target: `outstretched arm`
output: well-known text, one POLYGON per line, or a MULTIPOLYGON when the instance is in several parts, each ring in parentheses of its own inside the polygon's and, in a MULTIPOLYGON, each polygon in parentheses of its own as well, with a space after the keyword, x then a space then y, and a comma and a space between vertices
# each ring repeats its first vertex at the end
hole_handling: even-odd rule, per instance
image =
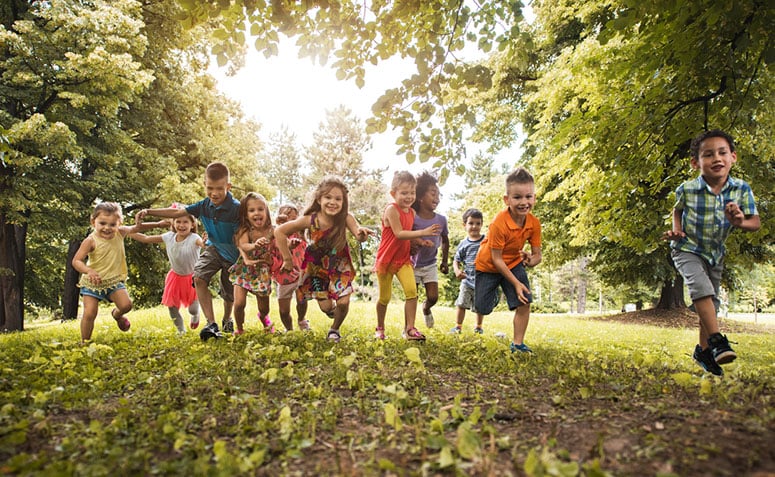
POLYGON ((274 232, 275 236, 275 242, 283 260, 282 269, 288 271, 293 270, 293 264, 290 250, 288 237, 293 234, 304 230, 308 227, 311 222, 311 216, 307 215, 304 215, 292 221, 287 222, 275 228, 274 232))
POLYGON ((348 214, 346 221, 347 227, 353 235, 358 241, 363 242, 367 240, 370 235, 375 235, 375 232, 373 230, 363 227, 359 225, 356 218, 352 214, 348 214))
POLYGON ((410 240, 415 238, 419 238, 430 235, 439 235, 441 231, 441 226, 438 224, 434 224, 424 229, 418 230, 404 230, 401 224, 398 209, 394 206, 389 206, 386 211, 384 217, 397 239, 410 240))
POLYGON ((131 233, 127 235, 132 239, 145 244, 158 243, 163 243, 162 235, 148 235, 141 233, 137 232, 135 233, 131 233))

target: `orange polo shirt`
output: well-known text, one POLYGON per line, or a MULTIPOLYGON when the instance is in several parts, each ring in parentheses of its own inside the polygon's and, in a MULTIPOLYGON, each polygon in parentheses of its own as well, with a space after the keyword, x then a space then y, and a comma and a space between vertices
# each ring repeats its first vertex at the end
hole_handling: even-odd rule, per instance
POLYGON ((541 247, 541 226, 539 220, 530 213, 526 216, 525 225, 521 227, 515 223, 508 210, 508 208, 498 213, 490 225, 485 237, 480 246, 475 263, 476 270, 491 273, 500 273, 493 264, 491 250, 502 250, 502 256, 507 267, 511 269, 522 261, 521 252, 528 241, 533 248, 541 247))

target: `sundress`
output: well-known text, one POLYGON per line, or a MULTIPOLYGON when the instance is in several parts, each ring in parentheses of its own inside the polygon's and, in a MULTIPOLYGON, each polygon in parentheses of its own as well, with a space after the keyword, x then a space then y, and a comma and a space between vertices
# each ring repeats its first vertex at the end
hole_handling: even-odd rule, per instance
POLYGON ((303 282, 300 288, 305 297, 317 299, 331 299, 336 300, 353 292, 352 283, 355 274, 350 252, 349 246, 345 245, 342 249, 336 250, 328 236, 333 229, 320 230, 317 215, 313 212, 309 229, 310 241, 305 251, 304 264, 305 269, 303 282))
POLYGON ((304 270, 305 265, 304 261, 306 253, 306 243, 302 238, 300 234, 294 234, 288 237, 289 239, 297 238, 301 239, 294 248, 290 248, 290 252, 293 265, 292 271, 282 270, 283 259, 279 250, 276 246, 274 250, 272 273, 274 280, 280 285, 285 285, 297 283, 301 274, 304 270))
POLYGON ((259 260, 258 265, 246 265, 241 254, 234 265, 229 268, 229 278, 231 283, 257 295, 266 296, 271 295, 271 283, 273 263, 273 250, 276 249, 274 238, 270 243, 265 245, 261 245, 247 254, 251 260, 259 260))

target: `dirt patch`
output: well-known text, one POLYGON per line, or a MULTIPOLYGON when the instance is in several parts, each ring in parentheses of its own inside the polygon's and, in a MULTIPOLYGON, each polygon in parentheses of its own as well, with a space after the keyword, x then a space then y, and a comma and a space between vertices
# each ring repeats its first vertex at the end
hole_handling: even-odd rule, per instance
MULTIPOLYGON (((681 328, 698 328, 698 315, 687 308, 674 310, 649 309, 604 316, 597 316, 588 318, 599 321, 610 321, 631 324, 637 324, 660 327, 681 328)), ((727 319, 720 319, 720 325, 722 332, 747 333, 766 333, 771 334, 775 333, 775 327, 770 325, 748 323, 727 319)))

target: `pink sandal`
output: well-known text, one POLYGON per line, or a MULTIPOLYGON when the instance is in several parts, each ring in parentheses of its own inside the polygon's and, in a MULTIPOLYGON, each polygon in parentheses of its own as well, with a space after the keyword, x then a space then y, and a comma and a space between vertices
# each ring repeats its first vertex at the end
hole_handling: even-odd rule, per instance
POLYGON ((131 325, 130 321, 123 315, 117 318, 113 312, 118 310, 114 308, 111 312, 111 315, 116 322, 118 327, 121 331, 125 332, 129 330, 131 325))
POLYGON ((422 341, 426 340, 426 337, 414 327, 407 329, 406 332, 406 340, 422 341))

